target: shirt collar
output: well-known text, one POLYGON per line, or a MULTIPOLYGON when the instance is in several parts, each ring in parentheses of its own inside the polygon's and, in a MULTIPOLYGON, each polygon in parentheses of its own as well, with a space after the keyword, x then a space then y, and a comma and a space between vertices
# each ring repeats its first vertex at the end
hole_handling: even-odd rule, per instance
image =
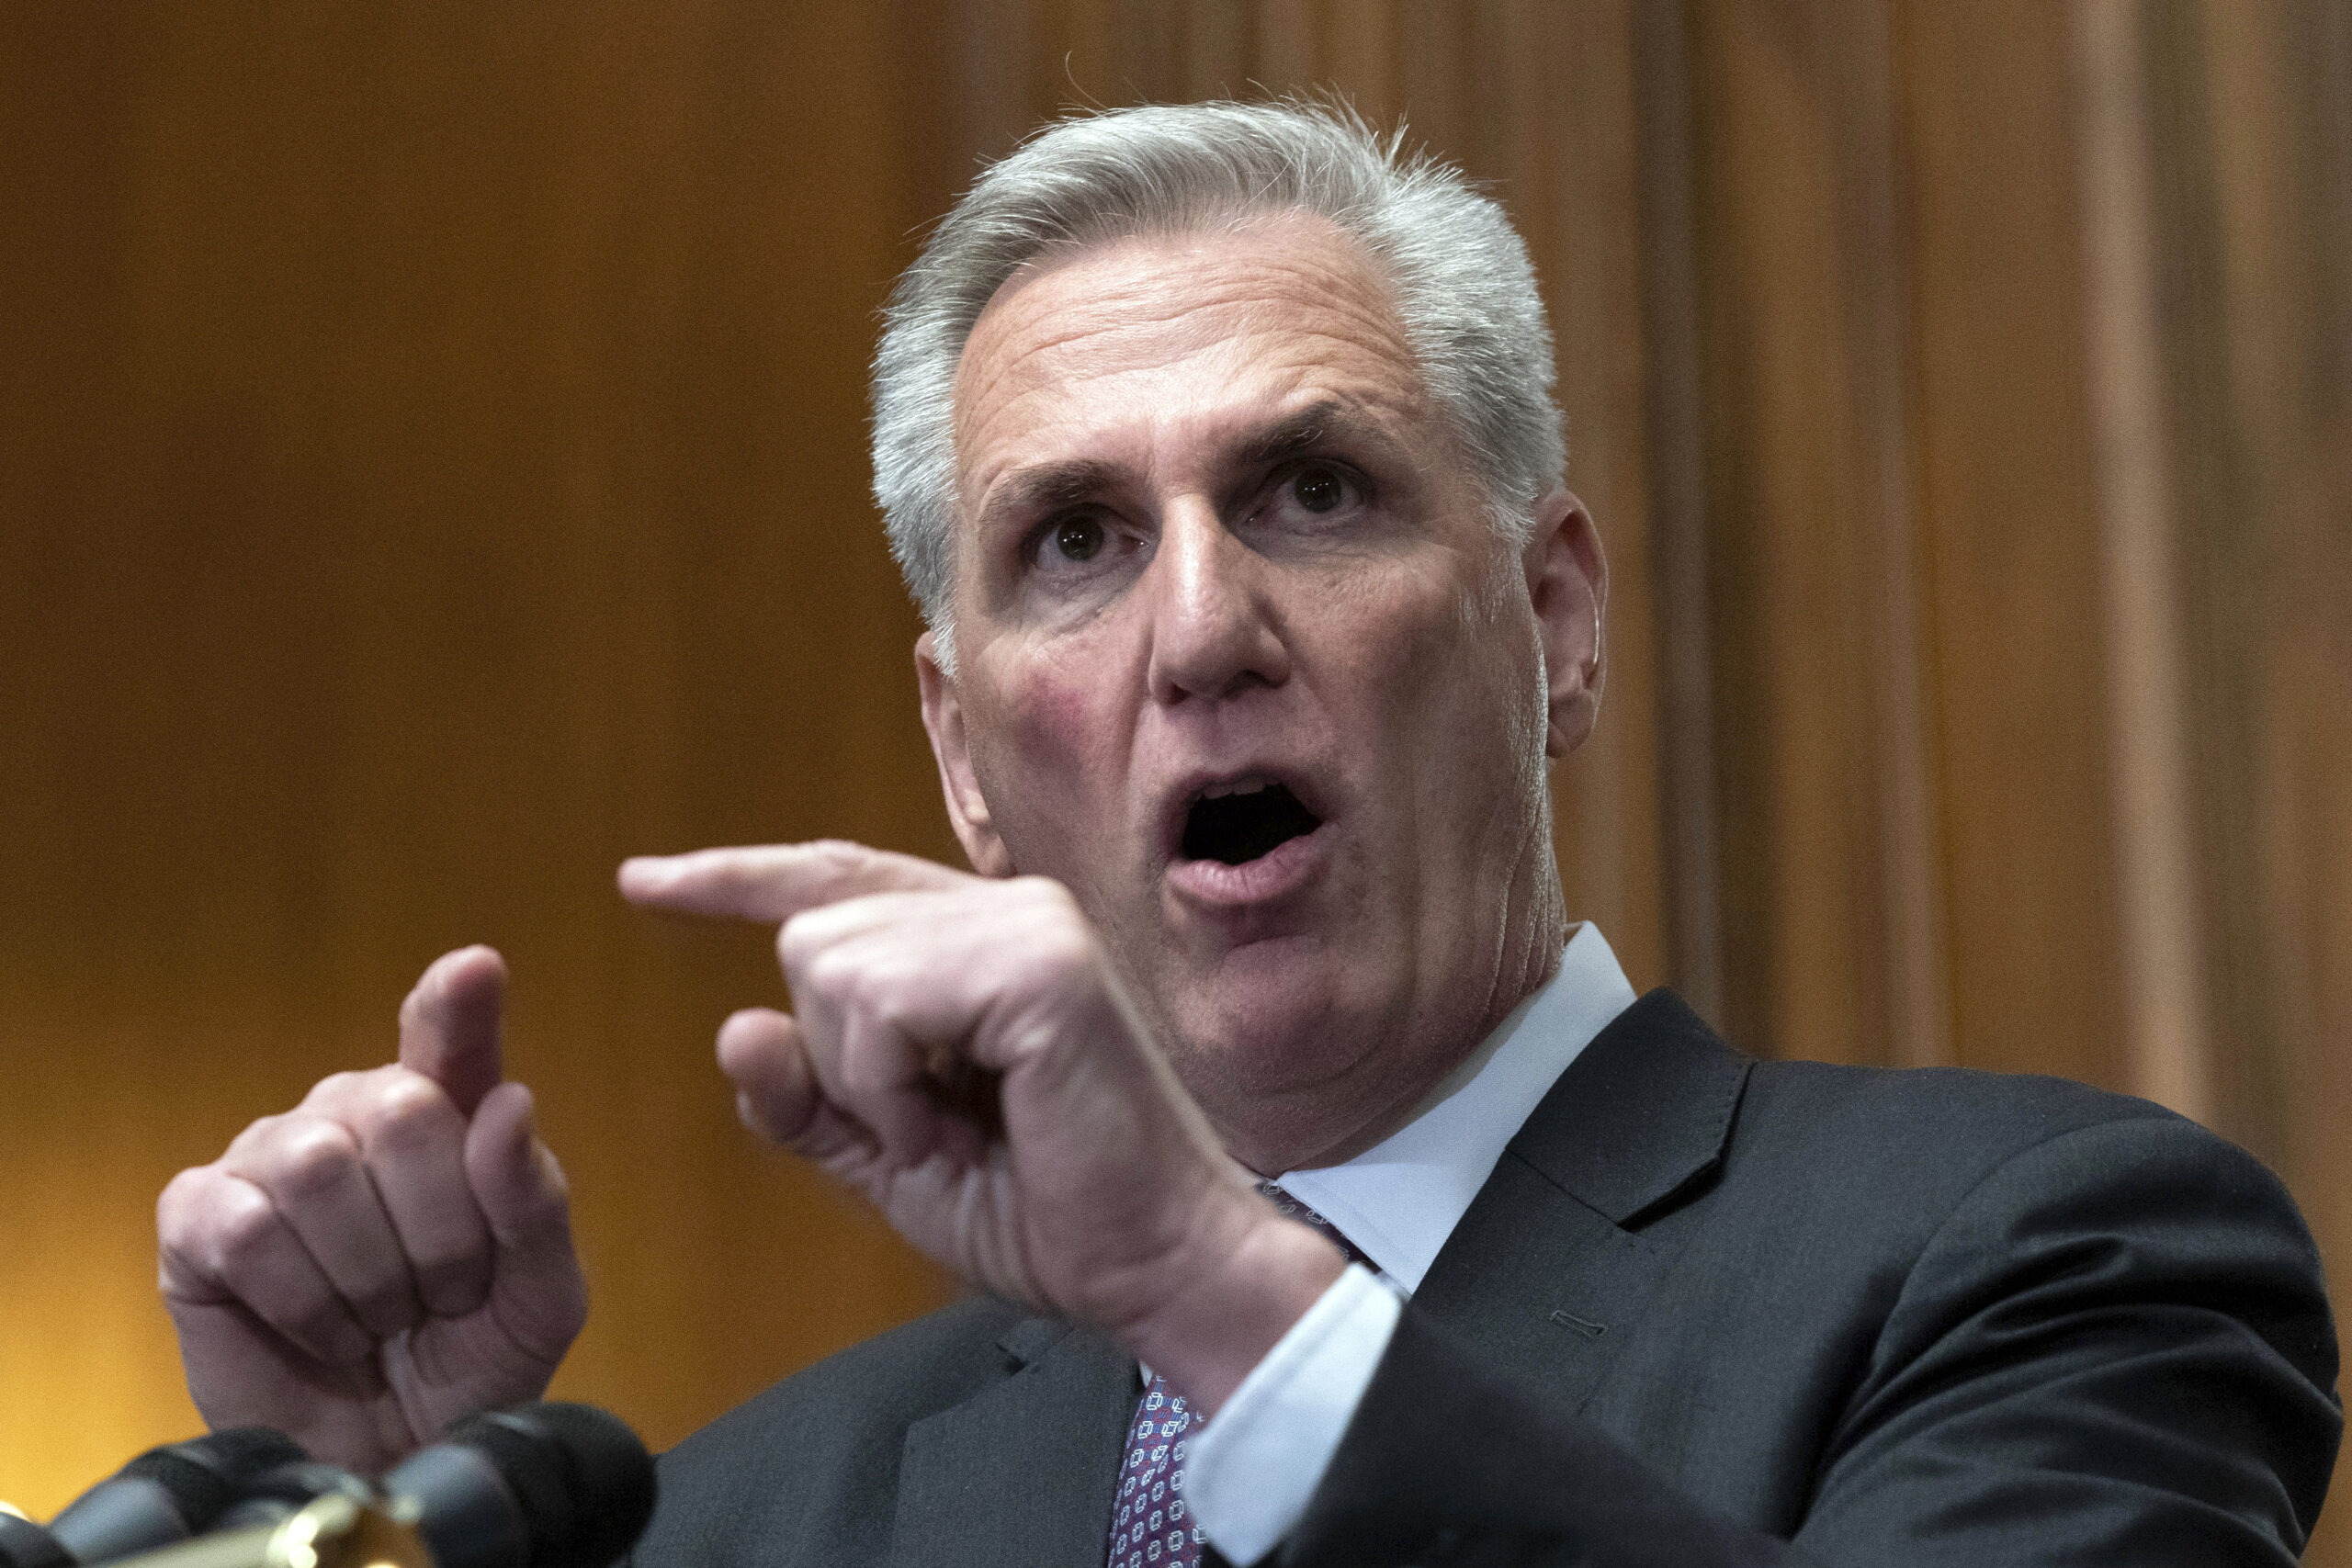
POLYGON ((1287 1172, 1275 1183, 1328 1219, 1386 1275, 1408 1292, 1414 1291, 1495 1167, 1510 1138, 1590 1040, 1637 998, 1598 927, 1587 921, 1573 934, 1555 976, 1522 1001, 1430 1095, 1404 1125, 1375 1146, 1340 1165, 1287 1172))

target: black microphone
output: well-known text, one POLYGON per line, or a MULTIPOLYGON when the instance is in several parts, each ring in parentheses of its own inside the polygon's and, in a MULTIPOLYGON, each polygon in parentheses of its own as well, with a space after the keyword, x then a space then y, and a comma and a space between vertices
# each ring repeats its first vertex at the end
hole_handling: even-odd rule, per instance
POLYGON ((450 1428, 442 1442, 414 1454, 383 1477, 379 1486, 397 1502, 411 1499, 418 1506, 414 1527, 440 1568, 607 1568, 633 1545, 650 1519, 657 1495, 653 1461, 633 1431, 618 1418, 596 1407, 579 1404, 549 1403, 469 1416, 450 1428))
POLYGON ((0 1568, 72 1568, 74 1560, 45 1529, 9 1509, 0 1508, 0 1568))
POLYGON ((219 1516, 220 1531, 136 1559, 137 1568, 275 1568, 288 1560, 287 1546, 296 1537, 322 1568, 343 1562, 414 1564, 419 1568, 607 1568, 632 1546, 650 1518, 655 1498, 653 1461, 633 1432, 617 1418, 591 1405, 548 1404, 471 1416, 452 1427, 443 1440, 411 1456, 373 1487, 336 1467, 306 1461, 277 1466, 249 1480, 241 1501, 219 1516))
POLYGON ((255 1427, 229 1429, 147 1451, 74 1501, 51 1522, 45 1534, 70 1563, 95 1564, 152 1550, 207 1530, 241 1497, 249 1480, 279 1465, 306 1458, 299 1444, 275 1429, 255 1427))
POLYGON ((326 1462, 306 1459, 277 1466, 251 1478, 241 1490, 238 1501, 217 1517, 212 1529, 217 1533, 280 1523, 324 1495, 339 1495, 364 1507, 379 1500, 375 1487, 355 1473, 326 1462))

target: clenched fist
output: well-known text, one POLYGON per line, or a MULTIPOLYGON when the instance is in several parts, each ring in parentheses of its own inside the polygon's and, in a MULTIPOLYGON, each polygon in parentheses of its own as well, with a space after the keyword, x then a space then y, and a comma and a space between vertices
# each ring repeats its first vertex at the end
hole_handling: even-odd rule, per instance
POLYGON ((747 1124, 820 1165, 866 1197, 922 1252, 991 1290, 1105 1330, 1212 1412, 1345 1267, 1333 1244, 1275 1213, 1227 1155, 1142 1024, 1094 931, 1064 886, 1043 878, 989 879, 851 843, 715 850, 625 863, 620 886, 634 900, 675 909, 781 922, 777 950, 797 1011, 750 1009, 722 1026, 718 1047, 747 1124))
POLYGON ((213 1427, 262 1423, 286 1431, 315 1456, 369 1474, 386 1468, 468 1412, 537 1398, 585 1318, 585 1287, 571 1245, 565 1183, 552 1154, 534 1136, 530 1091, 502 1080, 498 1026, 505 968, 494 951, 472 947, 447 954, 428 968, 401 1007, 397 1064, 325 1078, 293 1111, 254 1122, 216 1163, 179 1173, 160 1200, 161 1280, 198 1407, 213 1427))

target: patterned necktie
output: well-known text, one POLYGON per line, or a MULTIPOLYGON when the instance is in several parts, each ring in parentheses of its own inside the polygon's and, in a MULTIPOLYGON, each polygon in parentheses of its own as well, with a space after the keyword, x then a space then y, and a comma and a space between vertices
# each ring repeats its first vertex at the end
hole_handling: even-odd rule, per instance
MULTIPOLYGON (((1121 1466, 1121 1481, 1108 1543, 1106 1568, 1198 1568, 1206 1536, 1193 1522, 1182 1494, 1188 1431, 1193 1420, 1184 1397, 1170 1393, 1164 1377, 1155 1372, 1141 1396, 1129 1427, 1121 1466)), ((1320 1214, 1267 1180, 1258 1188, 1284 1216, 1309 1225, 1338 1244, 1352 1262, 1370 1261, 1320 1214)))

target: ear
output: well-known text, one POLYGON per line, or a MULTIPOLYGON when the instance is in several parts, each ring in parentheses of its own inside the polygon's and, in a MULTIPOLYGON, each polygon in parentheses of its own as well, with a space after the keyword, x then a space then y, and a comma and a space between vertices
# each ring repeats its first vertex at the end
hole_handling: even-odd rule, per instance
POLYGON ((974 869, 984 876, 1005 877, 1014 874, 1011 855, 993 829, 992 818, 972 766, 964 719, 954 681, 941 669, 933 635, 928 629, 920 636, 914 647, 922 718, 939 770, 945 805, 952 826, 974 869))
POLYGON ((1588 513, 1575 496, 1564 489, 1553 492, 1536 508, 1532 534, 1522 557, 1528 588, 1544 648, 1548 691, 1547 754, 1555 759, 1566 756, 1590 736, 1597 716, 1604 674, 1602 625, 1607 589, 1607 570, 1598 534, 1588 513))

